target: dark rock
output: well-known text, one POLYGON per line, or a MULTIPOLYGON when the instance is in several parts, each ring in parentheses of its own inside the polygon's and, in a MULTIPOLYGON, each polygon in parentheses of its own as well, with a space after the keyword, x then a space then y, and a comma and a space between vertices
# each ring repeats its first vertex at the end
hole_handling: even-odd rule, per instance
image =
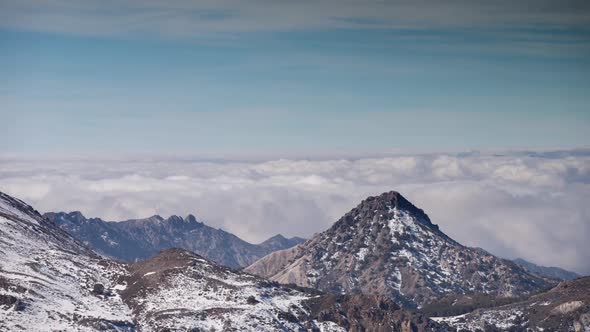
POLYGON ((103 284, 97 283, 98 284, 94 284, 93 288, 92 293, 96 295, 104 295, 105 293, 105 289, 103 284))
POLYGON ((249 296, 247 299, 247 304, 254 305, 258 304, 259 303, 261 302, 259 301, 253 296, 249 296))

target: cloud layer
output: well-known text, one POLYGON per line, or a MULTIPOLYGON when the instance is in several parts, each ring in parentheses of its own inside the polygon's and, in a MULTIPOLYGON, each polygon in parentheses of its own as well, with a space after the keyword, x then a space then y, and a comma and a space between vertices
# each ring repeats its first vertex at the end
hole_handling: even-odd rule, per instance
POLYGON ((590 208, 587 203, 590 192, 590 152, 583 150, 546 153, 456 154, 401 155, 374 158, 318 160, 277 160, 258 162, 153 159, 135 160, 0 160, 0 189, 27 201, 42 211, 79 210, 88 216, 117 220, 150 216, 193 213, 210 225, 223 228, 253 242, 259 241, 277 233, 307 237, 323 230, 366 197, 390 190, 397 190, 428 213, 433 221, 452 237, 465 245, 481 247, 495 254, 509 258, 522 257, 539 264, 560 266, 582 273, 590 274, 590 253, 587 249, 587 242, 590 237, 590 208))

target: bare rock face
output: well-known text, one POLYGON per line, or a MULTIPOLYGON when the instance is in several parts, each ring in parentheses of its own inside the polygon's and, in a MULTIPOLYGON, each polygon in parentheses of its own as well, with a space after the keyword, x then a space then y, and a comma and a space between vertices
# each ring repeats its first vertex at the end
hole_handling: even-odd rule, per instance
POLYGON ((292 283, 337 294, 361 293, 383 295, 408 308, 417 308, 450 294, 483 293, 501 297, 515 297, 524 296, 550 287, 552 281, 532 274, 510 261, 498 258, 482 250, 463 246, 440 231, 437 225, 433 224, 425 213, 396 192, 391 191, 376 197, 369 197, 341 218, 329 229, 298 246, 270 254, 245 269, 246 271, 282 283, 292 283))
POLYGON ((450 317, 433 318, 438 322, 445 324, 451 329, 456 329, 460 331, 568 331, 584 332, 590 331, 590 277, 585 277, 563 282, 549 291, 535 295, 523 301, 489 309, 479 309, 469 314, 450 317))
POLYGON ((182 248, 199 254, 220 264, 233 268, 243 267, 272 252, 294 246, 305 240, 295 237, 288 239, 279 234, 259 244, 251 244, 228 232, 210 227, 199 221, 191 214, 185 217, 173 216, 166 219, 156 215, 148 218, 113 222, 105 221, 99 218, 86 218, 79 211, 72 212, 46 213, 44 216, 53 221, 61 228, 102 255, 111 258, 124 262, 133 262, 151 257, 162 250, 170 248, 182 248))

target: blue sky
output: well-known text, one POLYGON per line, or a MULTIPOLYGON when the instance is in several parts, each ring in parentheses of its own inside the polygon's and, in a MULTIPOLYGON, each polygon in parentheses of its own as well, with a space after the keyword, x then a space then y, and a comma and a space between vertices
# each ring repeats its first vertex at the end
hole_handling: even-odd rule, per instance
POLYGON ((4 137, 0 142, 0 153, 25 155, 138 153, 245 154, 368 153, 372 152, 512 148, 567 148, 588 146, 590 135, 590 9, 582 2, 536 2, 538 6, 506 3, 454 2, 447 6, 426 2, 414 7, 404 2, 378 3, 296 2, 242 2, 206 3, 146 1, 100 2, 28 1, 0 3, 0 103, 4 137))

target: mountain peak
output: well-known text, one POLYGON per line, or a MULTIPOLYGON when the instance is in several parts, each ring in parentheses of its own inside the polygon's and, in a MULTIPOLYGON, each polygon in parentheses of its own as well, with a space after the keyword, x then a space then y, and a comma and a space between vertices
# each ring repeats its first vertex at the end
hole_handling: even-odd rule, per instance
POLYGON ((186 221, 191 223, 195 223, 198 222, 196 218, 193 214, 189 214, 183 219, 186 221))
POLYGON ((366 209, 381 212, 391 212, 391 210, 396 208, 402 210, 424 217, 428 218, 423 211, 415 206, 398 192, 396 191, 390 191, 381 194, 377 196, 371 196, 362 201, 357 208, 366 209))
POLYGON ((285 237, 281 234, 276 234, 258 245, 267 248, 271 251, 279 250, 292 247, 305 241, 305 239, 300 238, 296 237, 288 238, 285 237))
POLYGON ((168 222, 173 222, 184 223, 185 220, 181 217, 176 215, 172 215, 167 219, 165 220, 168 222))
POLYGON ((273 253, 248 267, 245 271, 285 283, 294 283, 304 287, 311 287, 340 294, 361 292, 385 295, 410 308, 416 308, 451 293, 480 292, 503 296, 519 296, 529 294, 548 285, 546 281, 517 268, 487 253, 463 246, 447 236, 434 225, 423 211, 415 206, 395 190, 376 196, 368 197, 337 221, 332 227, 294 248, 273 253))
POLYGON ((281 234, 277 234, 273 236, 266 240, 266 241, 273 240, 287 240, 287 238, 286 238, 281 234))
POLYGON ((86 220, 85 216, 79 211, 74 211, 67 213, 68 218, 73 219, 79 221, 86 220))
POLYGON ((147 220, 158 221, 162 221, 165 219, 159 215, 156 214, 148 218, 147 219, 147 220))
POLYGON ((356 207, 350 211, 332 226, 333 230, 343 227, 347 228, 361 222, 372 222, 376 220, 386 223, 393 219, 397 219, 400 212, 407 213, 417 221, 437 233, 443 234, 439 230, 438 226, 432 223, 426 213, 421 209, 417 207, 396 191, 391 191, 375 196, 371 196, 365 199, 356 207))
POLYGON ((394 202, 394 203, 399 199, 406 199, 397 191, 392 190, 392 191, 385 192, 377 196, 371 196, 367 197, 364 201, 375 201, 390 202, 394 202))

